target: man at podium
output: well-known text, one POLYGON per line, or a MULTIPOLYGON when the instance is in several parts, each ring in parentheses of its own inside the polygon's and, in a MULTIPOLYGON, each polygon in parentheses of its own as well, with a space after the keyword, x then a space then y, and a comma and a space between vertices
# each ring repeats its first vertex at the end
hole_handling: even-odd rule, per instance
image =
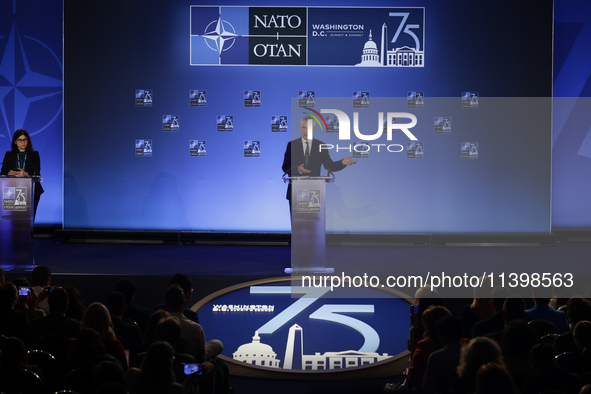
MULTIPOLYGON (((325 143, 314 138, 308 135, 308 130, 315 131, 316 126, 312 117, 307 116, 301 119, 300 124, 300 130, 303 137, 290 141, 287 146, 284 157, 282 168, 285 173, 292 177, 303 176, 320 176, 321 166, 324 166, 328 171, 333 172, 339 171, 350 165, 356 164, 358 161, 351 160, 353 156, 348 157, 338 161, 332 160, 327 149, 320 150, 320 146, 325 143)), ((286 198, 291 201, 291 184, 288 184, 288 188, 286 198)))

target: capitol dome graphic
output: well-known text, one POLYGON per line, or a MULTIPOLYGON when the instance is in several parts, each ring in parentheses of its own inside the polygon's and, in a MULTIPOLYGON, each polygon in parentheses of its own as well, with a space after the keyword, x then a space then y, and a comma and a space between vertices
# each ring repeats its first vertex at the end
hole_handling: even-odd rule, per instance
POLYGON ((382 66, 379 55, 376 43, 372 39, 371 29, 369 35, 369 40, 365 43, 361 59, 361 63, 357 64, 357 66, 382 66))
POLYGON ((237 351, 233 353, 233 359, 239 361, 254 365, 270 367, 275 368, 279 368, 279 362, 281 361, 276 359, 276 355, 271 346, 260 342, 260 338, 256 330, 252 342, 240 346, 237 351))

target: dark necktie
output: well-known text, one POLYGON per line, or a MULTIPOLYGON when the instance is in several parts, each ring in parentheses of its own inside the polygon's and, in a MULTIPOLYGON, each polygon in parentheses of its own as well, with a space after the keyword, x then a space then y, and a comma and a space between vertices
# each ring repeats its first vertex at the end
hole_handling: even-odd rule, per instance
POLYGON ((305 166, 304 166, 307 170, 309 160, 310 152, 309 148, 309 144, 310 143, 306 142, 305 157, 305 166))

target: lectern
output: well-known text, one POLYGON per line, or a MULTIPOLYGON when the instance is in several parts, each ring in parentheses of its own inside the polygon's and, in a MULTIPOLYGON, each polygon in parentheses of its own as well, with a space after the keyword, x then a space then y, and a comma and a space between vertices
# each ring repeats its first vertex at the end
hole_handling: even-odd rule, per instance
POLYGON ((42 181, 40 177, 26 177, 0 176, 0 189, 2 192, 2 209, 0 217, 0 261, 3 267, 14 268, 31 268, 34 264, 33 237, 33 229, 34 189, 36 181, 42 181))
POLYGON ((285 273, 332 273, 335 269, 326 267, 326 216, 325 209, 326 183, 334 183, 334 176, 304 177, 284 177, 284 182, 291 183, 291 225, 292 229, 291 244, 291 267, 285 269, 285 273))

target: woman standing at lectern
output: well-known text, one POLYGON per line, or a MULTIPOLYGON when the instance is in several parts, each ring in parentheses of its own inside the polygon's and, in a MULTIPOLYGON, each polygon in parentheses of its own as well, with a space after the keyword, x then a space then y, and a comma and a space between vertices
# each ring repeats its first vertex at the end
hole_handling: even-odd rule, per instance
MULTIPOLYGON (((33 176, 40 175, 40 160, 39 153, 33 149, 32 141, 27 131, 23 129, 18 129, 12 137, 11 150, 7 151, 2 162, 2 167, 0 171, 0 175, 19 176, 33 176)), ((41 195, 44 191, 39 181, 35 183, 34 208, 33 216, 35 217, 41 195)))

